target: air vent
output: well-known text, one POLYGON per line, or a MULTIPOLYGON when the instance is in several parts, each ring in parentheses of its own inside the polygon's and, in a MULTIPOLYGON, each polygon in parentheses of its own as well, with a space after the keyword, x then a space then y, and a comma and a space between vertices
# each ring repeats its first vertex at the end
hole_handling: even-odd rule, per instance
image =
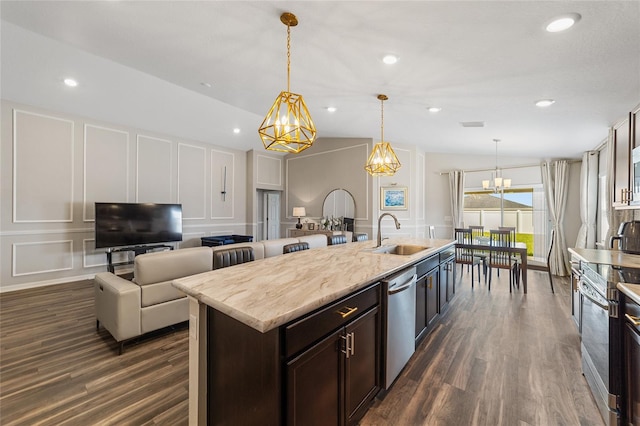
POLYGON ((485 123, 482 121, 471 121, 469 122, 461 122, 459 123, 463 126, 461 127, 469 127, 467 128, 476 127, 484 127, 485 123))

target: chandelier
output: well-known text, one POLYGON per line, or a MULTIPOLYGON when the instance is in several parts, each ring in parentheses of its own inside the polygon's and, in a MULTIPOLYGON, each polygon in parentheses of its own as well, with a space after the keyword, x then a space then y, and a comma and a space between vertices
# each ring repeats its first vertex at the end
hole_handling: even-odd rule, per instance
POLYGON ((496 165, 495 170, 496 171, 492 172, 491 180, 482 180, 483 190, 491 190, 496 193, 502 191, 511 187, 511 179, 503 178, 501 171, 498 166, 498 145, 499 139, 492 139, 496 144, 496 165))
POLYGON ((316 129, 302 95, 290 92, 290 27, 298 24, 296 16, 285 11, 280 18, 281 22, 287 26, 287 90, 281 92, 267 114, 258 131, 264 147, 268 150, 292 153, 298 153, 310 147, 316 137, 316 129))
POLYGON ((384 123, 384 113, 383 102, 389 98, 385 95, 381 94, 376 97, 381 101, 381 141, 375 144, 365 166, 365 170, 372 176, 393 176, 401 166, 400 162, 392 148, 390 143, 384 141, 383 125, 384 123))

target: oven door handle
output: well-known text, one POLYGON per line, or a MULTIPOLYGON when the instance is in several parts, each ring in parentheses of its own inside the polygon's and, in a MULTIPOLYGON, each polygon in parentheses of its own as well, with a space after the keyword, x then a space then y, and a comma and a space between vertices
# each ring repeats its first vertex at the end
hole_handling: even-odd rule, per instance
MULTIPOLYGON (((588 287, 590 286, 586 285, 585 285, 583 281, 579 281, 579 289, 581 294, 588 299, 593 303, 606 311, 610 310, 609 309, 608 305, 606 305, 602 303, 593 297, 588 293, 590 292, 584 289, 590 288, 588 287)), ((594 291, 596 290, 592 290, 590 291, 594 291)))

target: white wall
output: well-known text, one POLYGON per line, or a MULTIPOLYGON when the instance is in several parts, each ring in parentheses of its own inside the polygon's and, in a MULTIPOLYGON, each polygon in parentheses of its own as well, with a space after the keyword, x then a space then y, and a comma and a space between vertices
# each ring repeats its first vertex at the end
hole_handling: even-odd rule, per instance
MULTIPOLYGON (((34 107, 2 100, 1 117, 2 128, 0 154, 1 197, 0 218, 0 291, 67 281, 91 276, 106 269, 106 254, 94 248, 94 203, 98 201, 179 203, 183 204, 183 240, 177 247, 199 246, 201 236, 247 233, 246 207, 246 153, 202 142, 34 107), (221 198, 225 167, 227 171, 226 201, 221 198)), ((126 254, 119 254, 118 260, 126 260, 126 254)))

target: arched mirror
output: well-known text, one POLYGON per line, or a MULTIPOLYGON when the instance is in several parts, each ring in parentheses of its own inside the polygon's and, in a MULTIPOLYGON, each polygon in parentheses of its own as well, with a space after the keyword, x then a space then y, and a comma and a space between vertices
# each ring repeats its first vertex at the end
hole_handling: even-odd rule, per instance
POLYGON ((355 215, 355 202, 353 196, 347 191, 343 189, 336 189, 329 192, 325 198, 323 204, 323 216, 325 217, 344 218, 344 222, 347 231, 353 231, 353 226, 355 215))

